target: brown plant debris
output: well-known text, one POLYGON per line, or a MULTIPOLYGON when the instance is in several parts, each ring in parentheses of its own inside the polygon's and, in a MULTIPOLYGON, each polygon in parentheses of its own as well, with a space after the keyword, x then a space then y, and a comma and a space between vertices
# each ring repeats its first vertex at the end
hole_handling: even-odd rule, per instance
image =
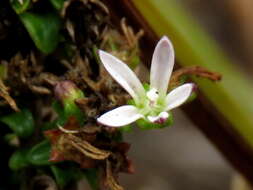
POLYGON ((107 186, 112 190, 123 190, 123 187, 119 185, 119 184, 116 180, 116 179, 113 175, 112 169, 110 161, 107 160, 106 163, 106 182, 105 180, 106 186, 107 186))
POLYGON ((206 78, 213 81, 218 81, 222 79, 222 75, 216 72, 209 71, 209 70, 203 67, 199 66, 191 66, 189 67, 184 67, 177 70, 173 72, 170 80, 170 84, 169 84, 172 88, 177 86, 180 85, 180 81, 181 77, 190 75, 194 75, 198 77, 206 78))
POLYGON ((93 54, 92 50, 94 46, 99 46, 100 42, 101 44, 102 34, 107 30, 109 23, 109 12, 107 8, 101 1, 97 0, 70 0, 65 2, 61 14, 65 21, 65 27, 67 31, 70 38, 76 47, 82 54, 90 60, 94 59, 93 58, 93 54))
POLYGON ((132 28, 131 26, 127 25, 126 20, 127 19, 123 18, 121 20, 121 26, 122 34, 117 31, 113 29, 109 28, 107 32, 104 33, 100 47, 100 48, 105 50, 115 56, 122 60, 123 62, 128 63, 130 67, 134 69, 136 67, 136 63, 134 64, 139 57, 140 56, 139 43, 140 38, 144 35, 144 31, 143 30, 139 30, 139 31, 135 33, 132 28))
POLYGON ((123 172, 132 173, 134 170, 131 161, 127 158, 126 154, 130 148, 129 144, 122 142, 118 142, 114 139, 118 135, 117 132, 109 131, 109 133, 106 129, 98 127, 95 125, 85 125, 84 127, 80 127, 78 123, 74 117, 71 117, 68 121, 62 128, 50 130, 45 132, 45 135, 50 139, 52 146, 50 161, 55 162, 59 162, 65 160, 70 160, 79 163, 82 168, 97 168, 105 163, 106 159, 110 159, 113 160, 114 172, 123 172))
MULTIPOLYGON (((105 111, 121 105, 125 104, 130 97, 111 77, 101 64, 96 54, 97 48, 93 46, 93 53, 95 57, 96 63, 98 66, 98 76, 94 79, 94 70, 91 68, 94 67, 94 61, 91 65, 91 60, 87 57, 83 58, 79 55, 76 56, 73 63, 71 63, 66 60, 62 62, 68 69, 68 71, 65 75, 66 79, 73 81, 86 93, 84 98, 76 100, 77 105, 82 109, 89 118, 93 118, 99 115, 105 111)), ((138 42, 140 38, 143 34, 143 31, 140 31, 135 34, 131 28, 131 27, 126 25, 125 19, 122 19, 122 29, 123 35, 114 29, 110 29, 103 33, 102 40, 100 48, 112 53, 127 63, 134 69, 139 62, 139 47, 138 42)))
POLYGON ((51 90, 47 87, 50 86, 54 84, 59 80, 58 77, 53 74, 45 72, 43 72, 43 68, 44 69, 42 64, 38 62, 38 57, 37 59, 33 53, 32 53, 25 58, 20 54, 18 53, 12 58, 8 64, 8 72, 7 77, 8 81, 11 86, 12 89, 14 89, 20 93, 25 92, 29 90, 34 93, 37 94, 44 94, 48 95, 51 94, 51 90))
POLYGON ((69 80, 75 82, 85 93, 85 98, 77 99, 76 102, 77 104, 87 117, 91 119, 99 115, 103 112, 117 106, 124 104, 129 99, 129 95, 112 79, 101 64, 99 64, 99 74, 96 81, 92 76, 92 72, 89 67, 90 63, 89 63, 88 59, 83 59, 78 55, 74 64, 67 66, 71 69, 66 73, 65 77, 69 80))
POLYGON ((9 89, 9 88, 5 86, 2 80, 0 80, 0 96, 6 100, 6 101, 10 106, 13 110, 17 112, 20 111, 19 108, 18 108, 16 103, 14 99, 10 96, 8 91, 9 89))
POLYGON ((133 27, 131 27, 126 24, 126 20, 127 19, 123 18, 121 20, 121 28, 125 37, 126 37, 127 43, 127 44, 129 47, 130 48, 136 48, 134 47, 138 46, 138 42, 140 38, 144 35, 144 31, 142 29, 140 30, 135 34, 132 28, 133 27))
POLYGON ((107 158, 108 158, 111 153, 110 152, 99 149, 93 146, 89 143, 86 141, 82 140, 82 139, 75 136, 71 134, 69 134, 65 136, 66 141, 68 141, 68 143, 78 150, 86 156, 92 159, 97 160, 103 160, 107 158))
POLYGON ((45 190, 58 190, 58 188, 56 184, 56 183, 52 177, 45 175, 38 175, 40 176, 36 176, 31 179, 31 189, 39 189, 43 188, 45 190))

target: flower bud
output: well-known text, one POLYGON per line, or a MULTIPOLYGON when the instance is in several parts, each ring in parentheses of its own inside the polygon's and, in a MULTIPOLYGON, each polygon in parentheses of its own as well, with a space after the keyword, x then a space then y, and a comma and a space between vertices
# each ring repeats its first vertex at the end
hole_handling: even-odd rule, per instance
POLYGON ((68 80, 64 81, 58 82, 54 89, 54 92, 56 97, 60 102, 64 104, 67 100, 67 102, 71 102, 75 101, 75 99, 84 97, 83 93, 82 92, 72 81, 66 81, 68 80))
POLYGON ((83 114, 76 104, 75 105, 75 100, 81 98, 85 97, 84 96, 83 92, 72 82, 70 81, 62 81, 56 84, 54 91, 56 99, 62 104, 64 112, 62 117, 63 119, 63 121, 65 121, 71 116, 73 116, 81 122, 84 119, 83 114))

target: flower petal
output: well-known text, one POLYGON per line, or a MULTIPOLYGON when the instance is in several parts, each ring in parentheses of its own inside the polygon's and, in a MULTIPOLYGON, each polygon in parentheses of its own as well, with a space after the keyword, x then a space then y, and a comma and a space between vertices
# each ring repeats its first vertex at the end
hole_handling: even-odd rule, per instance
POLYGON ((143 117, 143 115, 141 114, 139 114, 138 109, 134 106, 129 105, 126 105, 119 107, 108 112, 107 112, 98 118, 97 121, 102 124, 107 126, 114 127, 119 127, 127 125, 143 117))
POLYGON ((168 119, 169 115, 167 112, 162 112, 157 116, 149 116, 147 117, 150 122, 155 123, 162 124, 163 123, 168 119))
POLYGON ((101 60, 103 64, 106 69, 115 80, 132 96, 136 102, 140 102, 141 97, 145 96, 145 91, 141 83, 133 71, 124 63, 112 55, 101 50, 99 50, 99 55, 101 60))
POLYGON ((191 83, 187 83, 187 84, 182 85, 178 87, 173 90, 166 96, 166 100, 167 106, 165 110, 166 111, 168 111, 179 106, 185 102, 189 97, 191 94, 192 90, 194 86, 195 85, 191 83))
POLYGON ((169 39, 165 36, 158 42, 158 43, 154 51, 153 58, 152 56, 152 61, 150 79, 151 88, 154 88, 158 90, 160 94, 164 95, 165 96, 167 91, 169 80, 173 69, 174 63, 174 51, 173 46, 169 39))

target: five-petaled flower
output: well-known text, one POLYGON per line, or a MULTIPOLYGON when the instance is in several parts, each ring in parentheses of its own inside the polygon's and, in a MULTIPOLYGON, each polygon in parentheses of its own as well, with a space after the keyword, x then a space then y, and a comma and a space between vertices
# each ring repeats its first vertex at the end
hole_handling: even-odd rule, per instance
POLYGON ((170 115, 169 111, 181 105, 188 99, 191 94, 194 84, 190 83, 184 84, 174 89, 167 94, 167 90, 174 63, 174 50, 171 42, 167 37, 163 37, 158 43, 154 51, 152 59, 150 79, 150 85, 148 90, 145 90, 142 84, 132 70, 124 63, 112 55, 101 50, 99 50, 99 56, 105 68, 110 74, 132 97, 134 101, 134 105, 124 105, 107 112, 97 119, 98 122, 104 125, 112 127, 118 127, 125 126, 140 119, 156 124, 162 124, 166 122, 170 115))

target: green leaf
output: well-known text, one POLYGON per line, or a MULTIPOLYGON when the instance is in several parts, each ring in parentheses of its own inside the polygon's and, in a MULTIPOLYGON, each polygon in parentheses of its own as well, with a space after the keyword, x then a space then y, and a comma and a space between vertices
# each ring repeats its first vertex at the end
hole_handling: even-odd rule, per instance
POLYGON ((44 122, 42 126, 41 125, 41 130, 44 131, 51 130, 49 129, 54 129, 57 125, 57 120, 55 120, 51 122, 44 122))
POLYGON ((20 0, 11 0, 10 2, 12 7, 17 14, 20 14, 24 12, 30 7, 30 2, 32 1, 28 0, 21 0, 22 2, 21 4, 20 0))
POLYGON ((20 112, 17 112, 0 118, 0 121, 4 123, 10 127, 14 132, 16 135, 22 138, 26 138, 32 135, 34 131, 34 120, 32 114, 29 110, 25 109, 20 112))
POLYGON ((40 143, 36 145, 29 151, 28 155, 28 159, 31 164, 39 166, 52 164, 49 162, 51 146, 49 141, 47 140, 45 140, 40 143))
POLYGON ((21 21, 22 21, 30 36, 34 42, 37 48, 44 53, 48 54, 49 53, 53 52, 56 47, 57 47, 59 39, 59 33, 60 25, 61 25, 59 16, 55 14, 50 13, 48 14, 44 14, 26 13, 22 13, 24 14, 20 14, 21 21))
POLYGON ((86 169, 84 172, 84 174, 88 182, 93 190, 97 190, 99 189, 98 178, 98 174, 97 169, 86 169))
POLYGON ((63 188, 72 181, 76 181, 82 178, 83 176, 83 175, 80 169, 73 167, 66 167, 62 168, 58 166, 53 165, 50 167, 58 185, 59 185, 60 188, 63 188))
POLYGON ((63 5, 65 0, 50 0, 51 4, 53 5, 55 9, 60 10, 62 9, 63 5))
POLYGON ((28 150, 30 149, 25 148, 27 149, 20 149, 13 153, 10 158, 9 161, 9 167, 13 170, 19 170, 23 168, 28 166, 29 164, 29 160, 28 162, 27 158, 28 150))
POLYGON ((89 169, 81 170, 78 168, 72 166, 68 167, 64 167, 53 165, 50 167, 58 185, 62 188, 72 181, 76 181, 79 180, 84 177, 86 178, 89 184, 93 190, 97 190, 99 189, 97 169, 89 169))

